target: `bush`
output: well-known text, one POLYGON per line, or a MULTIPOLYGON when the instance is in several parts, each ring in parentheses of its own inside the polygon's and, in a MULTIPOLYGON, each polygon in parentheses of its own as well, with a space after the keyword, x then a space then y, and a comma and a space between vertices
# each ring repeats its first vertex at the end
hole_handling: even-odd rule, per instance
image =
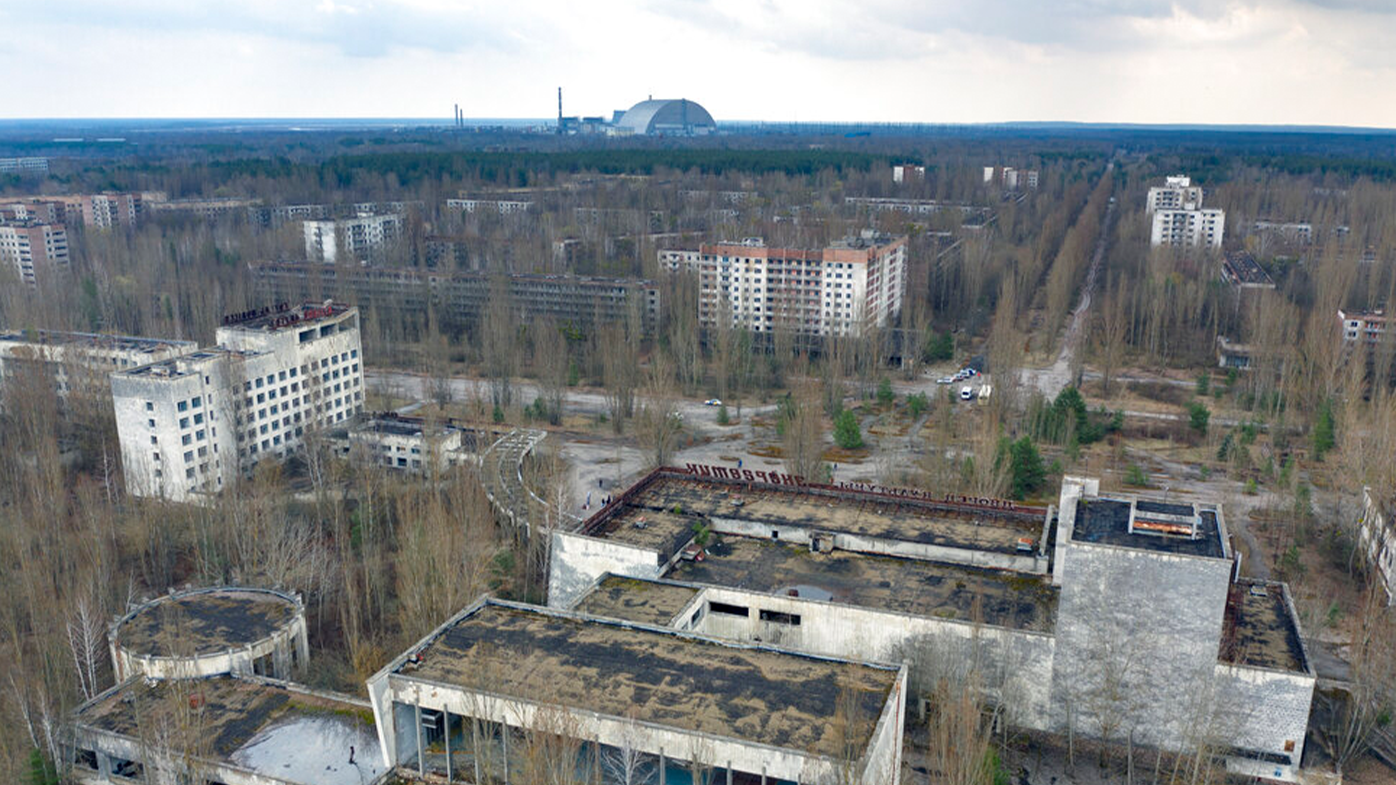
POLYGON ((834 438, 836 443, 840 448, 848 450, 857 449, 863 447, 863 440, 856 413, 850 410, 843 410, 836 417, 834 423, 834 438))
POLYGON ((493 409, 492 414, 493 422, 497 424, 503 423, 505 419, 505 414, 503 409, 500 405, 496 404, 493 409))
POLYGON ((716 418, 717 425, 726 426, 730 424, 730 418, 728 410, 725 404, 719 406, 716 418))
POLYGON ((1205 405, 1195 401, 1190 401, 1187 406, 1189 421, 1189 427, 1200 434, 1205 435, 1208 428, 1210 417, 1210 412, 1205 405))
POLYGON ((908 410, 913 419, 919 417, 929 409, 929 402, 927 396, 923 393, 917 393, 915 394, 909 394, 906 399, 908 410))
POLYGON ((1138 464, 1131 464, 1127 469, 1125 474, 1124 481, 1127 485, 1138 487, 1146 487, 1149 482, 1147 474, 1138 464))
POLYGON ((885 407, 891 405, 894 400, 894 393, 890 381, 887 377, 883 377, 880 382, 876 392, 876 399, 880 405, 885 407))
POLYGON ((1209 373, 1203 373, 1197 377, 1196 384, 1196 395, 1204 397, 1210 395, 1210 380, 1211 378, 1209 373))
POLYGON ((1254 478, 1249 478, 1246 482, 1244 491, 1246 495, 1250 495, 1255 496, 1258 492, 1258 484, 1254 478))
POLYGON ((1312 429, 1313 454, 1316 461, 1323 461, 1324 454, 1336 446, 1336 431, 1331 399, 1325 399, 1320 405, 1316 414, 1316 419, 1312 429))

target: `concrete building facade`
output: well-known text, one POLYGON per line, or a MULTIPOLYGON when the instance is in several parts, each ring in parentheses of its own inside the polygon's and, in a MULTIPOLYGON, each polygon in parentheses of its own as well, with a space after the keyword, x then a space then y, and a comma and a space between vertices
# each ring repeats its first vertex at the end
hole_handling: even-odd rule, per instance
POLYGON ((264 457, 284 458, 302 444, 306 430, 327 428, 351 418, 363 408, 363 394, 358 310, 328 301, 322 305, 284 306, 231 318, 218 330, 216 347, 112 374, 112 391, 128 493, 186 501, 222 491, 264 457))
POLYGON ((868 233, 818 250, 768 248, 759 238, 701 246, 698 251, 660 250, 660 266, 670 271, 697 273, 699 284, 699 325, 713 327, 723 324, 756 332, 788 331, 801 334, 824 336, 861 334, 866 328, 888 326, 900 313, 907 282, 907 238, 868 233))
POLYGON ((493 297, 507 293, 509 306, 525 320, 548 319, 585 330, 604 324, 636 320, 641 331, 650 335, 659 321, 662 306, 658 284, 646 280, 554 275, 519 274, 497 275, 473 271, 441 272, 400 268, 331 266, 290 262, 262 262, 249 265, 258 294, 267 300, 330 297, 355 302, 359 307, 376 310, 402 320, 420 320, 432 310, 442 326, 451 330, 475 329, 493 297))
POLYGON ((1206 209, 1160 209, 1153 212, 1150 242, 1152 247, 1167 247, 1219 249, 1222 245, 1225 227, 1225 213, 1222 209, 1210 208, 1206 209))
POLYGON ((49 171, 49 159, 45 157, 9 157, 0 159, 0 174, 29 174, 46 175, 49 171))
POLYGON ((1200 186, 1192 186, 1190 176, 1180 175, 1167 176, 1165 185, 1149 188, 1146 205, 1146 213, 1151 215, 1160 210, 1196 209, 1203 204, 1203 192, 1200 186))
POLYGON ((403 215, 395 213, 378 214, 364 213, 352 218, 303 221, 303 229, 307 260, 316 262, 333 263, 346 260, 370 262, 382 261, 388 247, 401 239, 403 232, 403 215))
POLYGON ((503 215, 511 215, 527 213, 533 208, 534 201, 526 199, 494 198, 455 198, 446 200, 446 208, 448 212, 475 214, 488 213, 503 215))
POLYGON ((1390 500, 1379 496, 1369 487, 1364 487, 1363 498, 1363 509, 1359 522, 1359 550, 1376 579, 1385 591, 1388 605, 1396 605, 1396 520, 1389 514, 1390 500))
POLYGON ((18 280, 31 286, 36 286, 42 283, 52 284, 57 276, 68 271, 70 267, 70 258, 67 234, 64 225, 25 221, 17 223, 0 224, 0 263, 8 263, 18 280))
POLYGON ((51 382, 52 391, 62 406, 72 395, 81 395, 105 401, 110 399, 110 377, 112 373, 189 354, 198 349, 194 342, 89 333, 31 330, 0 332, 0 391, 5 388, 9 380, 31 369, 41 371, 43 381, 51 382))
POLYGON ((429 474, 433 468, 438 471, 478 461, 477 455, 488 435, 447 421, 441 422, 387 412, 359 416, 341 433, 331 434, 342 454, 354 461, 412 474, 429 474))

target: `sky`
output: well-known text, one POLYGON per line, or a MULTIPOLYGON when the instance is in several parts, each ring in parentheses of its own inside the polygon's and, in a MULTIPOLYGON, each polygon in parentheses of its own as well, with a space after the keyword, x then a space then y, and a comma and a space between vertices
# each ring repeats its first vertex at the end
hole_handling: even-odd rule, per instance
POLYGON ((1396 0, 616 0, 0 0, 0 71, 6 74, 0 118, 137 117, 449 117, 455 102, 472 118, 540 118, 556 116, 556 89, 562 86, 567 115, 605 115, 649 97, 695 99, 722 120, 967 123, 1017 121, 1296 124, 1396 127, 1396 0))

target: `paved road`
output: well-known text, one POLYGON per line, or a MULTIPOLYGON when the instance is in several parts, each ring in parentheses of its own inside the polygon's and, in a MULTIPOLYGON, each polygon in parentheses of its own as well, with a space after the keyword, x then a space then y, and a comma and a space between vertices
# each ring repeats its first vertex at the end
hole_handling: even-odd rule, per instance
POLYGON ((1052 365, 1045 369, 1023 369, 1021 376, 1024 385, 1038 389, 1049 399, 1053 398, 1072 381, 1071 374, 1077 354, 1086 334, 1086 322, 1100 270, 1102 268, 1111 228, 1113 224, 1116 204, 1113 200, 1108 203, 1079 300, 1064 334, 1058 356, 1052 365))

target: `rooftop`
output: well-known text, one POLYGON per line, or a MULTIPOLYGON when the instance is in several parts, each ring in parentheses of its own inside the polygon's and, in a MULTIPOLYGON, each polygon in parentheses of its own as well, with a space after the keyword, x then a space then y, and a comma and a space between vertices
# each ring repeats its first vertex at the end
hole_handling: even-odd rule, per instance
POLYGON ((679 561, 665 577, 673 580, 825 601, 929 617, 975 621, 998 627, 1048 632, 1054 628, 1058 593, 1045 578, 1031 575, 836 550, 830 553, 812 553, 807 547, 726 535, 709 548, 704 562, 679 561))
POLYGON ((1246 285, 1268 287, 1272 288, 1276 285, 1267 271, 1259 264, 1249 252, 1242 250, 1227 252, 1222 260, 1223 274, 1226 280, 1237 285, 1246 285))
POLYGON ((1293 616, 1282 584, 1243 579, 1231 585, 1228 596, 1219 660, 1233 664, 1304 673, 1309 671, 1297 621, 1293 616))
POLYGON ((1195 537, 1130 530, 1132 502, 1126 499, 1083 497, 1078 502, 1072 534, 1072 541, 1103 544, 1136 549, 1221 559, 1226 557, 1216 510, 1196 507, 1190 503, 1172 503, 1143 499, 1137 501, 1138 513, 1156 513, 1158 517, 1171 519, 1196 516, 1198 528, 1195 537))
MULTIPOLYGON (((187 682, 128 680, 78 710, 75 722, 81 727, 118 734, 145 743, 154 728, 185 727, 192 707, 198 715, 188 744, 195 757, 232 765, 284 781, 322 785, 356 785, 372 781, 385 771, 371 709, 365 704, 258 679, 219 677, 187 682), (349 764, 350 746, 355 747, 355 764, 349 764)), ((180 740, 160 737, 182 754, 180 740)))
POLYGON ((148 656, 191 656, 211 654, 246 646, 269 636, 292 621, 298 614, 298 603, 292 596, 268 590, 231 587, 201 590, 165 596, 145 604, 126 615, 114 625, 114 643, 130 653, 148 656))
POLYGON ((698 593, 698 589, 682 586, 611 575, 607 575, 601 580, 596 588, 576 605, 574 610, 585 614, 663 626, 667 626, 692 600, 698 593))
POLYGON ((223 317, 222 327, 246 331, 272 331, 302 326, 306 324, 339 317, 350 311, 353 307, 327 300, 319 303, 308 302, 296 305, 283 303, 236 314, 230 314, 223 317))
POLYGON ((1013 511, 881 494, 876 492, 719 479, 666 470, 652 474, 591 519, 584 530, 591 535, 672 554, 692 536, 692 524, 701 518, 724 517, 899 541, 1016 555, 1021 537, 1039 538, 1044 525, 1042 511, 1031 507, 1013 511))
POLYGON ((837 757, 850 748, 865 749, 897 677, 897 670, 723 642, 670 631, 489 601, 446 626, 420 652, 420 664, 405 663, 394 672, 412 678, 537 702, 673 727, 678 729, 837 757), (852 737, 836 732, 834 721, 841 703, 852 707, 852 737))
POLYGON ((178 378, 193 374, 202 373, 206 363, 218 360, 252 356, 257 353, 233 350, 222 346, 215 346, 198 350, 181 356, 168 358, 143 365, 114 372, 112 376, 178 378))
POLYGON ((119 335, 41 330, 12 330, 0 332, 0 341, 53 346, 70 346, 112 351, 154 353, 167 349, 179 349, 198 346, 195 342, 119 335))

